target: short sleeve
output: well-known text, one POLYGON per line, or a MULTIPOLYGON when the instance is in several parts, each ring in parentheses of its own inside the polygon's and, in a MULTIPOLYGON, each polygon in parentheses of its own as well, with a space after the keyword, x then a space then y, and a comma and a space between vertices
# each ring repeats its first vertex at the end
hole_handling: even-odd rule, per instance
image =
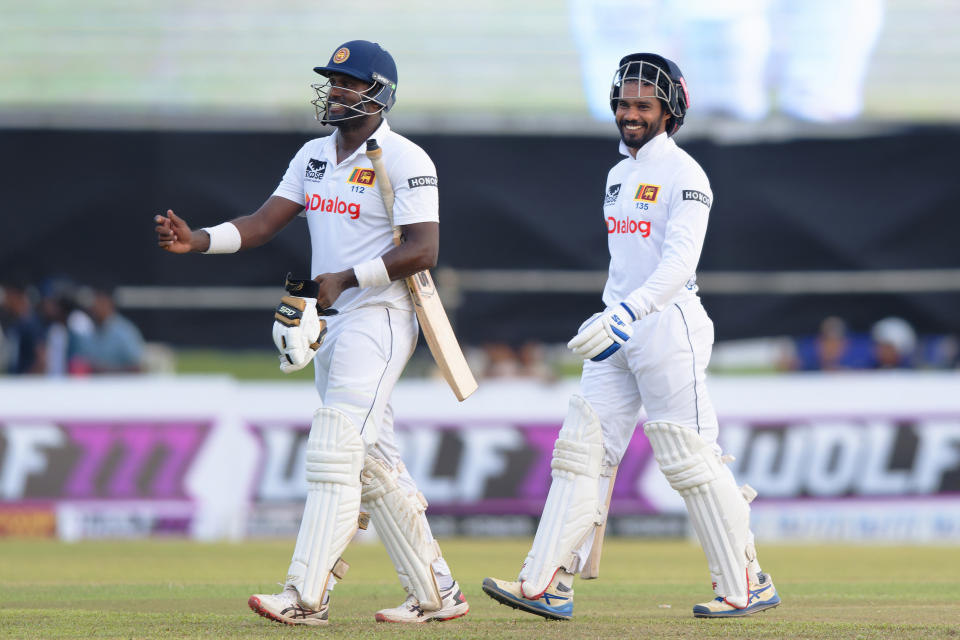
POLYGON ((307 155, 306 148, 306 144, 297 153, 291 161, 281 181, 272 195, 282 197, 302 205, 304 200, 304 179, 306 163, 305 159, 307 155))
POLYGON ((422 148, 414 146, 399 156, 389 170, 395 197, 394 208, 394 224, 398 226, 426 222, 439 222, 439 205, 437 172, 433 162, 422 148))

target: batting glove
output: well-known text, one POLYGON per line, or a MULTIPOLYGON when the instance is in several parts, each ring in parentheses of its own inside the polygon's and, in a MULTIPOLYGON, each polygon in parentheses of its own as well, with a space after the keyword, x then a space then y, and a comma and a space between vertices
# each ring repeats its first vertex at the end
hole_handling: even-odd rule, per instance
POLYGON ((578 333, 567 345, 573 352, 585 359, 596 361, 604 360, 620 349, 623 344, 632 336, 633 330, 631 324, 638 318, 638 314, 625 302, 606 308, 602 313, 597 314, 582 325, 578 333))
POLYGON ((289 373, 302 369, 312 360, 323 341, 327 330, 325 321, 319 318, 316 308, 317 299, 291 296, 284 296, 276 309, 273 330, 273 339, 280 353, 280 367, 282 372, 289 373))

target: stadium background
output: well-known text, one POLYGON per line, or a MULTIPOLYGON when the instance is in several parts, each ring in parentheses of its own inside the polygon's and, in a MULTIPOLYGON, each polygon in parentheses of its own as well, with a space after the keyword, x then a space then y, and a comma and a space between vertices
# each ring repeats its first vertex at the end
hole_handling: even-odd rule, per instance
MULTIPOLYGON (((677 141, 705 166, 716 199, 700 270, 701 294, 718 330, 713 381, 726 449, 737 454, 736 475, 761 491, 754 512, 762 540, 957 542, 960 532, 960 408, 955 342, 960 314, 960 268, 955 247, 957 184, 949 167, 960 132, 960 46, 954 39, 960 11, 949 2, 860 2, 838 3, 738 2, 719 13, 702 2, 474 2, 468 9, 424 3, 370 2, 354 8, 287 0, 279 3, 176 2, 4 3, 0 35, 0 130, 3 212, 0 218, 0 278, 42 282, 50 278, 114 288, 121 313, 134 320, 152 346, 151 374, 103 378, 0 377, 0 534, 59 536, 67 540, 174 535, 209 540, 293 535, 305 490, 299 456, 316 396, 306 378, 277 382, 266 322, 285 272, 307 272, 307 238, 296 221, 266 248, 233 256, 171 257, 154 248, 151 216, 171 207, 197 227, 252 211, 269 195, 301 142, 324 132, 311 118, 311 69, 344 40, 364 38, 380 41, 397 59, 401 78, 391 125, 423 146, 438 165, 441 189, 441 253, 437 279, 478 373, 489 372, 476 396, 457 406, 420 352, 396 393, 398 424, 410 466, 429 499, 438 535, 529 535, 548 487, 549 448, 576 382, 576 366, 556 348, 598 304, 607 257, 598 211, 605 172, 617 159, 615 129, 591 107, 588 79, 597 40, 614 43, 634 20, 622 50, 669 50, 688 75, 694 105, 677 141), (804 347, 828 316, 840 316, 858 337, 890 315, 910 322, 925 352, 900 371, 784 372, 784 357, 804 347), (860 63, 862 108, 849 118, 791 114, 785 78, 829 86, 835 76, 860 63), (743 60, 760 60, 771 108, 761 116, 733 112, 740 94, 712 81, 749 76, 743 60), (489 364, 503 349, 520 351, 534 341, 552 375, 502 379, 489 364), (195 347, 216 348, 210 376, 184 376, 178 362, 195 347), (723 36, 750 28, 752 46, 772 36, 769 52, 736 49, 723 36), (253 350, 255 371, 235 380, 228 365, 232 353, 253 350), (861 49, 843 49, 822 26, 837 28, 861 49), (811 64, 790 68, 791 54, 811 64)), ((642 435, 635 438, 614 499, 614 535, 686 535, 682 506, 660 479, 642 435)), ((617 57, 605 61, 602 85, 611 76, 617 57)))

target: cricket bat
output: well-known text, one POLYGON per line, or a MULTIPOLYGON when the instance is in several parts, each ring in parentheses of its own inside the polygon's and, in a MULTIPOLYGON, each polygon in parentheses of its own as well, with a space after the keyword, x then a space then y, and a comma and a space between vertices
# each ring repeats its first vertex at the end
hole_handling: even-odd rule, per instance
POLYGON ((602 524, 598 526, 594 534, 594 540, 589 554, 580 572, 581 579, 594 579, 599 577, 599 567, 603 543, 607 521, 609 517, 609 510, 618 467, 614 467, 612 471, 606 498, 606 509, 607 515, 602 524))
MULTIPOLYGON (((450 323, 428 269, 405 278, 405 282, 414 305, 420 326, 433 357, 446 381, 461 402, 476 390, 478 385, 467 363, 450 323)), ((402 243, 400 231, 393 223, 394 192, 383 163, 382 152, 375 139, 368 139, 366 153, 373 166, 378 187, 393 230, 394 246, 402 243)))

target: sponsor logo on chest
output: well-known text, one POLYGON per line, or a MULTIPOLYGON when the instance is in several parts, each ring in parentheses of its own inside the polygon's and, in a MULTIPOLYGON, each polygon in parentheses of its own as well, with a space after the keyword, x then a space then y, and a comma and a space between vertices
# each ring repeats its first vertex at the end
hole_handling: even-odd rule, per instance
POLYGON ((312 158, 310 158, 307 165, 305 173, 305 180, 317 181, 321 180, 325 174, 327 163, 325 160, 319 160, 312 158))
POLYGON ((612 185, 608 187, 604 197, 604 206, 609 206, 615 204, 617 200, 621 187, 620 183, 612 185))
POLYGON ((647 239, 651 232, 651 221, 643 220, 636 220, 628 217, 619 219, 612 216, 606 218, 607 228, 608 234, 635 234, 647 239))
POLYGON ((310 194, 306 194, 305 209, 308 213, 312 211, 326 213, 346 214, 351 219, 355 220, 359 218, 360 214, 360 204, 358 203, 341 200, 338 196, 333 198, 325 198, 317 194, 310 194))

